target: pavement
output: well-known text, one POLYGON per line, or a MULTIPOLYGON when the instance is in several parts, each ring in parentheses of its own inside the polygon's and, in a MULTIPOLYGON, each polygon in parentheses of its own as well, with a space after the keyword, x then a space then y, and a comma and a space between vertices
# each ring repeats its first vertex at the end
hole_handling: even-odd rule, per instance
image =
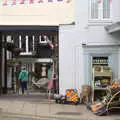
POLYGON ((48 100, 45 94, 36 93, 32 93, 29 95, 24 95, 26 96, 18 95, 11 95, 13 94, 7 95, 1 95, 0 98, 0 120, 120 120, 120 113, 116 114, 110 114, 106 116, 97 116, 87 109, 85 105, 74 105, 60 104, 56 104, 54 100, 48 100))

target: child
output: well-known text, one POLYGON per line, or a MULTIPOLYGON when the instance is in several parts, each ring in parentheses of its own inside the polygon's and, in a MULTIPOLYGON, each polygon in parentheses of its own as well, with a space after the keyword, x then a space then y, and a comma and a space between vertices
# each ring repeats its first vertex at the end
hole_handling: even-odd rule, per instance
POLYGON ((26 70, 26 66, 23 66, 19 74, 19 76, 18 80, 19 80, 22 91, 23 96, 24 95, 24 91, 27 90, 27 94, 28 92, 27 86, 28 80, 28 71, 26 70))

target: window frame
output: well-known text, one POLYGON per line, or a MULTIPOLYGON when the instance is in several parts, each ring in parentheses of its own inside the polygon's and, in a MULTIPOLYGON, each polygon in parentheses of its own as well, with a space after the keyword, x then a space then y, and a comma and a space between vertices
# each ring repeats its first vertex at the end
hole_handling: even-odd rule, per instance
POLYGON ((94 19, 95 18, 91 18, 91 0, 88 0, 88 18, 89 22, 100 22, 98 23, 105 22, 111 22, 112 20, 112 1, 110 4, 110 17, 108 18, 103 18, 103 0, 101 0, 101 3, 98 3, 98 18, 94 19))
MULTIPOLYGON (((25 35, 25 44, 26 42, 25 47, 25 51, 20 53, 20 55, 32 55, 32 53, 34 50, 34 46, 35 42, 34 44, 35 40, 34 35, 32 35, 32 51, 29 51, 29 42, 28 44, 29 40, 29 36, 27 35, 25 35)), ((22 35, 19 35, 19 48, 22 48, 22 35)))

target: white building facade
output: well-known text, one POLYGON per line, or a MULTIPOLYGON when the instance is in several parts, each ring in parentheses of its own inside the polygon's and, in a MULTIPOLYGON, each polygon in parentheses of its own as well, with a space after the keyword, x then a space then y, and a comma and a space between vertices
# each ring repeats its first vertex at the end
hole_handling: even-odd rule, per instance
MULTIPOLYGON (((42 29, 42 31, 44 26, 51 26, 59 28, 58 32, 59 50, 59 88, 60 94, 64 94, 66 89, 73 88, 81 89, 81 86, 85 84, 91 84, 92 80, 92 62, 94 57, 103 58, 107 58, 108 64, 112 68, 113 74, 113 78, 120 78, 120 66, 119 62, 120 58, 120 36, 118 31, 120 30, 119 22, 120 18, 120 7, 119 9, 120 0, 60 0, 53 0, 53 3, 48 3, 49 0, 42 0, 46 2, 40 3, 28 4, 29 0, 25 0, 25 4, 19 4, 19 0, 15 0, 17 1, 16 5, 12 5, 12 3, 8 3, 8 5, 0 6, 0 30, 4 32, 7 25, 6 31, 14 31, 12 32, 19 31, 31 31, 36 30, 37 32, 42 29), (27 26, 27 29, 24 27, 27 26)), ((26 46, 26 50, 27 54, 30 54, 30 51, 28 51, 28 46, 26 46)), ((47 29, 47 31, 51 31, 51 29, 47 29)), ((28 37, 26 37, 27 42, 28 41, 28 37)), ((25 53, 22 54, 25 55, 25 53)), ((21 41, 21 36, 20 39, 21 41)))
MULTIPOLYGON (((0 87, 4 93, 7 93, 7 89, 11 89, 17 91, 16 89, 17 83, 17 73, 19 70, 20 66, 25 64, 27 66, 28 70, 31 74, 30 78, 29 79, 30 87, 35 86, 39 88, 44 84, 46 85, 48 81, 48 78, 50 81, 55 75, 59 77, 59 68, 58 61, 59 63, 58 47, 59 49, 58 40, 58 34, 59 24, 69 24, 73 22, 74 16, 74 1, 68 0, 34 0, 1 0, 0 3, 0 32, 1 42, 5 43, 7 47, 2 47, 1 53, 4 54, 1 56, 3 56, 1 60, 1 69, 2 73, 0 83, 0 87), (14 53, 14 45, 17 51, 22 50, 20 54, 18 54, 14 53), (32 77, 33 73, 37 73, 37 80, 32 77), (51 68, 51 73, 48 76, 48 69, 51 68), (13 44, 9 44, 10 40, 11 40, 13 44), (10 64, 12 61, 13 66, 10 64), (11 48, 11 50, 9 49, 7 48, 11 48), (14 65, 13 63, 14 61, 15 63, 14 65), (9 70, 9 69, 9 68, 13 70, 9 70), (47 78, 47 79, 43 79, 43 78, 47 78), (53 66, 54 69, 52 69, 53 66), (10 52, 7 51, 9 50, 10 52)), ((57 89, 58 91, 58 86, 57 89)))
POLYGON ((74 88, 81 89, 81 85, 91 84, 92 80, 92 59, 95 57, 107 57, 109 66, 112 68, 113 74, 113 78, 119 78, 120 76, 120 62, 119 64, 120 56, 120 37, 119 32, 113 33, 111 34, 106 31, 106 27, 109 26, 111 27, 112 24, 120 20, 120 10, 119 5, 120 1, 118 0, 76 0, 75 3, 75 20, 73 24, 67 25, 60 25, 59 34, 59 78, 60 94, 64 94, 66 89, 70 88, 74 88))

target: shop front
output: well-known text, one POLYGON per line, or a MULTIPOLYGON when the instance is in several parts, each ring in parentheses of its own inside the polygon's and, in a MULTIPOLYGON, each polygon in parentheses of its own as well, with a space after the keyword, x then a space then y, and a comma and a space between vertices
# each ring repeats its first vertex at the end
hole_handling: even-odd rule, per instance
POLYGON ((111 68, 113 72, 112 78, 113 76, 113 78, 117 78, 119 77, 118 74, 119 74, 118 72, 119 66, 118 68, 119 60, 119 46, 115 45, 116 46, 91 46, 93 47, 88 46, 84 47, 84 66, 88 69, 84 69, 87 70, 85 74, 87 73, 86 77, 85 75, 86 84, 89 84, 92 80, 93 79, 92 76, 92 71, 93 67, 97 65, 100 66, 107 66, 111 67, 111 68))
MULTIPOLYGON (((18 48, 18 53, 17 55, 13 54, 12 55, 11 59, 7 59, 6 52, 5 53, 3 49, 4 59, 2 61, 6 63, 5 65, 3 62, 4 73, 2 73, 2 86, 5 87, 5 93, 7 88, 6 86, 8 81, 7 80, 7 76, 8 78, 12 76, 13 80, 9 79, 9 82, 12 81, 12 85, 14 89, 17 86, 14 86, 16 77, 12 74, 11 73, 11 68, 7 71, 8 67, 7 63, 17 63, 15 64, 19 66, 19 65, 26 64, 28 69, 31 74, 31 76, 35 76, 34 71, 37 73, 37 78, 45 78, 51 69, 52 66, 53 68, 51 74, 49 78, 50 79, 53 77, 52 73, 56 72, 55 77, 56 75, 59 80, 59 32, 58 30, 60 25, 70 24, 74 23, 75 19, 74 12, 75 12, 74 5, 75 4, 74 0, 72 1, 63 0, 65 1, 58 0, 54 1, 49 1, 49 0, 41 2, 33 1, 32 4, 27 0, 23 1, 22 5, 20 0, 19 2, 19 0, 12 4, 12 1, 6 1, 5 5, 4 2, 0 1, 0 19, 1 17, 0 26, 0 30, 3 35, 5 40, 8 36, 15 44, 16 48, 18 48), (20 49, 22 49, 22 51, 19 56, 20 49), (7 73, 11 74, 9 77, 7 75, 7 73)), ((39 88, 39 83, 34 80, 33 81, 34 86, 35 86, 39 88)), ((12 73, 17 71, 16 70, 20 68, 14 68, 12 73)))
POLYGON ((4 47, 0 47, 2 48, 2 52, 1 53, 3 57, 1 60, 2 69, 3 69, 1 73, 2 83, 1 81, 2 86, 2 90, 5 94, 9 90, 16 92, 17 86, 17 76, 18 67, 19 67, 25 64, 30 74, 29 79, 29 87, 37 87, 37 81, 32 82, 34 81, 32 79, 34 74, 32 73, 36 73, 38 79, 43 80, 40 85, 42 87, 47 84, 48 81, 45 81, 47 79, 48 80, 48 70, 51 65, 52 67, 54 62, 54 72, 57 72, 57 74, 59 73, 58 66, 58 26, 0 26, 0 30, 2 34, 2 41, 4 41, 4 47), (41 79, 43 78, 47 78, 45 79, 41 79), (14 47, 14 51, 13 49, 14 47))
POLYGON ((92 102, 96 101, 100 101, 102 98, 102 97, 106 95, 106 92, 107 88, 111 83, 114 79, 118 79, 119 77, 119 46, 115 45, 116 46, 87 46, 83 47, 84 49, 84 63, 85 69, 86 67, 84 74, 85 72, 85 83, 86 85, 90 85, 92 88, 92 102))

